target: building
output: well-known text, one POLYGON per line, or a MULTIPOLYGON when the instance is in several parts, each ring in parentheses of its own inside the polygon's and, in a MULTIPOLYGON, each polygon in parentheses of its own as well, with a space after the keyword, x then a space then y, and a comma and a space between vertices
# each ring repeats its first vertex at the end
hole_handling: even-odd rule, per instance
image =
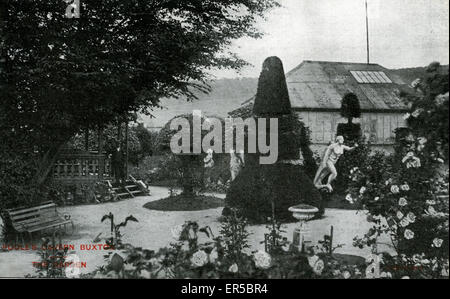
MULTIPOLYGON (((389 70, 377 64, 313 61, 303 61, 301 64, 286 74, 286 78, 292 109, 311 131, 312 150, 317 150, 325 146, 336 137, 337 124, 348 121, 340 116, 340 109, 342 97, 349 92, 356 94, 359 99, 362 113, 360 119, 355 119, 354 123, 360 123, 363 134, 373 146, 390 151, 395 139, 395 129, 407 126, 403 116, 408 110, 408 106, 402 101, 400 95, 402 91, 411 91, 411 87, 398 76, 389 70)), ((248 111, 249 106, 253 105, 254 97, 242 104, 240 108, 229 113, 231 117, 240 111, 248 111)))

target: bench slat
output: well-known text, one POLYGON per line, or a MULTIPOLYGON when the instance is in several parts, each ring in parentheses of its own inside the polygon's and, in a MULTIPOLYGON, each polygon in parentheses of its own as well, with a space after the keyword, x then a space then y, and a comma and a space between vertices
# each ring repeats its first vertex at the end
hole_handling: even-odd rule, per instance
POLYGON ((13 222, 14 223, 18 224, 29 225, 32 223, 39 223, 46 222, 48 218, 49 219, 60 219, 59 215, 58 214, 55 214, 51 215, 43 216, 31 218, 13 222))
POLYGON ((52 204, 43 205, 41 206, 24 209, 12 211, 6 211, 12 216, 20 214, 24 214, 24 213, 37 211, 48 208, 56 208, 56 204, 52 203, 52 204))
POLYGON ((48 209, 45 209, 38 211, 33 212, 24 214, 19 214, 12 216, 10 216, 11 220, 16 221, 20 221, 20 219, 24 219, 33 217, 37 217, 41 215, 53 214, 57 213, 56 209, 52 208, 48 209))
POLYGON ((35 227, 27 229, 27 231, 32 232, 33 232, 57 226, 60 226, 66 224, 72 223, 72 221, 68 220, 64 221, 58 222, 52 224, 44 225, 46 226, 41 226, 34 228, 35 227))

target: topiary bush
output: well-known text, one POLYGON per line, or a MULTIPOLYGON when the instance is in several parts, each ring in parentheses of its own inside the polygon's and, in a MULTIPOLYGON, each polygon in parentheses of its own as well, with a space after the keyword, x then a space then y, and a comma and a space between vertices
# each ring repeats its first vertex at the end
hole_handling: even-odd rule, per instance
POLYGON ((263 165, 259 166, 245 167, 232 183, 225 199, 227 207, 235 208, 252 223, 266 223, 269 217, 273 217, 272 208, 272 203, 274 210, 276 219, 282 222, 295 221, 288 209, 290 207, 302 203, 310 204, 319 208, 322 214, 323 210, 321 197, 318 190, 314 187, 308 176, 304 173, 299 165, 285 164, 276 164, 272 165, 263 165))
MULTIPOLYGON (((269 57, 264 61, 258 84, 258 88, 253 109, 253 116, 260 118, 278 118, 278 159, 275 164, 267 165, 260 165, 258 159, 260 152, 252 155, 246 154, 246 166, 232 183, 227 193, 226 204, 223 214, 227 214, 228 208, 234 208, 250 221, 256 223, 265 223, 269 217, 273 217, 280 221, 294 221, 292 214, 288 211, 289 207, 302 203, 307 203, 317 207, 323 212, 322 202, 320 194, 304 171, 305 167, 300 165, 291 164, 291 160, 299 159, 300 148, 308 160, 308 166, 312 174, 316 164, 311 160, 312 154, 309 150, 309 135, 304 125, 291 110, 290 102, 282 62, 278 57, 269 57)), ((270 135, 267 130, 266 135, 270 135)))

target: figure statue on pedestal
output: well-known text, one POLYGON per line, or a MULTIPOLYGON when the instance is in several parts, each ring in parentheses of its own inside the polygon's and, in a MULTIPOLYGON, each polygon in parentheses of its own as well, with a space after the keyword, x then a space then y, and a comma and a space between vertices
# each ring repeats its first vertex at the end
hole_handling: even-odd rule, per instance
POLYGON ((344 151, 350 151, 358 147, 358 143, 353 147, 351 147, 344 145, 344 136, 337 136, 335 142, 330 144, 327 148, 322 159, 321 163, 316 173, 313 183, 317 189, 321 189, 326 188, 330 192, 334 191, 331 184, 336 178, 338 174, 335 165, 344 151), (329 173, 327 184, 324 185, 322 182, 323 180, 329 173))

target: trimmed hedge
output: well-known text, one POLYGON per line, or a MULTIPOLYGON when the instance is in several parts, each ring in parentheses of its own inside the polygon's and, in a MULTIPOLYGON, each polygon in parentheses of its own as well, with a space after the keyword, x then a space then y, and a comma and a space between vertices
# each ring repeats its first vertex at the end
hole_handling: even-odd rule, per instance
POLYGON ((312 182, 299 165, 285 164, 275 164, 273 165, 259 165, 247 166, 243 169, 232 183, 226 197, 225 201, 228 208, 235 208, 239 210, 242 216, 246 217, 251 223, 267 223, 268 217, 272 217, 272 200, 274 205, 275 216, 278 221, 283 222, 296 221, 288 210, 289 207, 302 203, 309 204, 318 207, 323 214, 323 205, 320 193, 314 186, 312 182))

